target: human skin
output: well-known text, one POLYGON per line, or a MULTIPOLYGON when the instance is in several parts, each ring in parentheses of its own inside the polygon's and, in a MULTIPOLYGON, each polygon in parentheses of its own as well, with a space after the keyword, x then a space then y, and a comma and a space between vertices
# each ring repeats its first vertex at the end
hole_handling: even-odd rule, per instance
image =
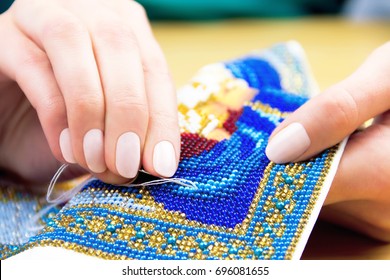
POLYGON ((0 133, 0 166, 27 181, 38 183, 46 182, 55 169, 63 162, 76 164, 71 168, 75 173, 79 166, 106 182, 123 183, 135 177, 140 166, 153 175, 165 177, 172 176, 176 170, 180 152, 180 137, 177 117, 175 92, 164 56, 152 33, 145 11, 137 2, 126 0, 81 0, 16 0, 9 10, 0 16, 0 35, 2 42, 0 49, 0 92, 1 108, 0 133))
MULTIPOLYGON (((176 169, 180 151, 180 140, 174 91, 167 65, 161 50, 153 36, 145 13, 141 6, 131 0, 77 0, 16 0, 10 10, 0 16, 0 36, 3 40, 0 49, 0 167, 31 186, 47 183, 62 163, 74 162, 63 178, 71 178, 88 171, 107 183, 123 183, 135 176, 140 165, 151 174, 170 177, 176 169), (124 153, 118 150, 118 142, 125 143, 124 153), (155 153, 156 144, 164 142, 160 152, 155 153), (141 141, 137 144, 132 133, 136 133, 141 141), (137 162, 126 167, 123 162, 137 162), (118 162, 118 154, 126 157, 118 162), (123 134, 129 136, 118 141, 123 134)), ((352 132, 322 212, 322 217, 355 229, 381 240, 390 241, 390 143, 390 78, 390 42, 373 52, 362 66, 351 75, 308 102, 286 119, 272 134, 267 151, 268 157, 277 163, 304 160, 337 143, 352 132), (375 117, 373 124, 366 129, 353 133, 363 122, 375 117), (277 153, 283 149, 291 153, 277 153), (294 146, 288 144, 301 143, 294 146)))

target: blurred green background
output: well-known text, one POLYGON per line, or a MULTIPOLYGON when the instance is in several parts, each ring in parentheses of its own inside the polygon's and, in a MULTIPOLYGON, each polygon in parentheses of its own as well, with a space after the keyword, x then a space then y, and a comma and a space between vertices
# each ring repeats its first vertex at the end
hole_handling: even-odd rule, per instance
MULTIPOLYGON (((251 0, 160 0, 138 0, 146 9, 151 19, 189 19, 193 20, 214 19, 229 17, 285 17, 298 16, 310 14, 327 14, 339 12, 344 0, 251 0)), ((4 12, 12 4, 13 0, 0 0, 0 12, 4 12)))

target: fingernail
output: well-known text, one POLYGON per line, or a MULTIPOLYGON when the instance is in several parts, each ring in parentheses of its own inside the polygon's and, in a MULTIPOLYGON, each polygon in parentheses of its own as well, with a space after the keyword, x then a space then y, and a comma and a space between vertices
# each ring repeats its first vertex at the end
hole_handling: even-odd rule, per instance
POLYGON ((69 128, 65 128, 62 132, 61 130, 60 139, 60 147, 62 155, 66 161, 66 162, 71 163, 76 163, 76 159, 74 158, 72 146, 70 139, 70 135, 69 128))
POLYGON ((154 147, 153 158, 153 166, 156 172, 160 175, 164 177, 172 177, 176 171, 177 166, 175 152, 173 145, 168 141, 161 141, 154 147))
POLYGON ((305 129, 302 124, 298 123, 292 123, 275 135, 269 143, 266 149, 266 154, 268 158, 272 161, 276 163, 283 163, 290 162, 298 158, 310 147, 311 141, 305 129))
POLYGON ((90 170, 95 173, 101 173, 105 171, 107 167, 106 166, 104 156, 104 143, 103 132, 99 129, 91 129, 85 134, 83 142, 83 146, 86 162, 90 170))
POLYGON ((126 132, 120 136, 117 142, 116 153, 116 167, 118 172, 122 177, 129 178, 134 178, 137 174, 139 169, 140 161, 140 139, 136 133, 130 132, 126 132))
POLYGON ((72 164, 76 163, 76 161, 74 157, 71 143, 70 132, 69 128, 66 128, 61 132, 59 141, 62 154, 64 158, 68 163, 72 163, 72 164))

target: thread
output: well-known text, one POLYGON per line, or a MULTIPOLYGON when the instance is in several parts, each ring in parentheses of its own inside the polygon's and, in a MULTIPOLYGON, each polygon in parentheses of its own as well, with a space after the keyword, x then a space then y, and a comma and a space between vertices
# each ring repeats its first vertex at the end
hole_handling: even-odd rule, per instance
POLYGON ((51 198, 51 194, 52 194, 57 181, 61 175, 68 166, 68 164, 63 164, 56 172, 50 182, 48 188, 46 196, 46 199, 48 203, 58 205, 63 203, 69 200, 85 186, 87 182, 88 182, 92 179, 88 179, 78 185, 70 190, 61 194, 59 197, 53 199, 51 198))
POLYGON ((51 210, 57 206, 69 200, 76 194, 89 182, 94 178, 89 178, 70 190, 63 193, 59 197, 52 199, 50 195, 52 194, 57 181, 61 175, 68 166, 68 164, 63 164, 56 172, 53 176, 49 184, 46 196, 46 200, 49 204, 36 213, 29 221, 26 227, 27 232, 32 234, 30 236, 35 234, 44 228, 44 225, 39 225, 39 222, 43 216, 44 216, 51 210))
MULTIPOLYGON (((44 216, 51 210, 55 207, 68 201, 73 197, 85 186, 91 181, 97 179, 92 176, 79 184, 75 187, 68 191, 64 192, 56 198, 52 198, 55 186, 58 180, 61 175, 69 165, 64 163, 56 172, 53 176, 49 184, 46 196, 46 199, 49 204, 36 213, 30 220, 26 228, 30 233, 35 234, 45 227, 42 225, 38 225, 40 219, 44 216)), ((159 177, 159 179, 148 181, 141 183, 133 183, 117 185, 115 186, 128 187, 140 187, 153 186, 160 185, 166 183, 172 183, 196 190, 198 189, 195 182, 182 178, 165 178, 159 177)), ((144 170, 140 170, 140 172, 150 175, 151 174, 144 170)))
MULTIPOLYGON (((49 205, 40 210, 31 220, 30 224, 35 224, 45 215, 52 209, 57 206, 68 201, 74 196, 86 185, 91 181, 97 179, 92 177, 91 177, 86 180, 70 190, 62 193, 61 195, 55 198, 51 198, 54 191, 54 188, 58 180, 61 175, 69 165, 64 163, 56 172, 51 180, 47 189, 46 199, 49 205)), ((143 187, 161 185, 167 183, 173 183, 185 187, 193 189, 198 189, 195 182, 182 178, 163 178, 159 177, 159 179, 154 180, 141 183, 134 183, 114 185, 120 187, 143 187)), ((31 227, 30 226, 30 230, 42 229, 44 226, 35 228, 31 227)), ((140 172, 150 175, 147 171, 141 169, 140 172)))
MULTIPOLYGON (((131 183, 127 184, 119 185, 116 186, 135 187, 141 187, 159 185, 166 183, 172 183, 186 187, 194 189, 198 189, 195 182, 182 178, 161 178, 160 176, 160 179, 149 181, 142 183, 131 183)), ((140 172, 150 175, 149 173, 143 170, 140 170, 140 172)))

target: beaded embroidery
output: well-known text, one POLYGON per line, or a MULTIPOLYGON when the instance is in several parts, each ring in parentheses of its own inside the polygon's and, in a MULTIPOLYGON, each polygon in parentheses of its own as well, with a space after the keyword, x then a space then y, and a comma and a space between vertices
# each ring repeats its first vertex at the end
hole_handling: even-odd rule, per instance
POLYGON ((134 188, 111 186, 97 180, 90 181, 82 190, 61 208, 54 208, 38 222, 46 227, 38 233, 33 234, 22 226, 42 207, 37 198, 21 194, 8 188, 0 189, 0 257, 4 259, 26 249, 38 246, 56 246, 107 259, 286 259, 299 258, 329 187, 342 150, 342 144, 327 150, 315 158, 301 163, 281 165, 270 162, 264 153, 270 133, 286 116, 304 103, 316 88, 307 69, 300 46, 293 42, 277 45, 266 51, 255 53, 243 58, 223 63, 206 66, 185 86, 178 91, 179 119, 181 129, 182 147, 179 168, 174 176, 193 181, 198 188, 189 188, 169 183, 157 186, 134 188), (236 105, 245 101, 244 106, 236 105))

